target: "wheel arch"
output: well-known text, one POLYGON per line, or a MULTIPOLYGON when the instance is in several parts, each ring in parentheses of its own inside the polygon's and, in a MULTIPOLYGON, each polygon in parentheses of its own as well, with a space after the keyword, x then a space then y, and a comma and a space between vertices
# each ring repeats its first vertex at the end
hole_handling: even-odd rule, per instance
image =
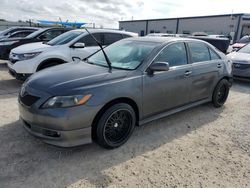
POLYGON ((66 63, 66 61, 60 58, 49 58, 44 60, 38 65, 38 66, 36 70, 36 72, 42 69, 41 68, 41 67, 49 63, 54 62, 58 62, 60 64, 66 63))
POLYGON ((137 104, 133 99, 125 97, 120 97, 122 98, 117 98, 112 100, 107 103, 99 110, 94 119, 91 126, 92 127, 91 134, 93 140, 95 140, 96 136, 96 126, 98 121, 103 113, 110 107, 116 104, 121 103, 125 103, 129 105, 134 109, 136 116, 136 123, 138 126, 139 118, 139 109, 137 104))

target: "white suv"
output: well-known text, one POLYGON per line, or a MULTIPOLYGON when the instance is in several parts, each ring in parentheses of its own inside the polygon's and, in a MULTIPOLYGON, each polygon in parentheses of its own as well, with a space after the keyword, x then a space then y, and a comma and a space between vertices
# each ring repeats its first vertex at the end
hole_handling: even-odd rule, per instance
MULTIPOLYGON (((16 78, 20 80, 24 80, 32 74, 42 69, 57 65, 68 62, 71 62, 78 59, 83 59, 89 56, 94 53, 100 49, 97 44, 87 31, 83 29, 73 30, 65 33, 61 35, 46 43, 40 42, 23 45, 13 49, 10 54, 8 65, 10 74, 16 78)), ((124 38, 133 37, 139 36, 138 34, 129 32, 113 30, 97 29, 89 29, 89 31, 104 47, 124 38)))

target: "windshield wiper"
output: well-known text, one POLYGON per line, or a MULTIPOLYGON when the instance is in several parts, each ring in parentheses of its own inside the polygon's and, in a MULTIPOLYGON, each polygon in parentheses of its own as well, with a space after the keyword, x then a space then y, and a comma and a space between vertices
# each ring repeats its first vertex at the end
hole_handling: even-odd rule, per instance
POLYGON ((89 32, 87 28, 84 29, 88 32, 88 33, 95 41, 98 45, 103 53, 106 61, 108 65, 109 69, 110 73, 112 69, 111 63, 109 59, 102 46, 100 42, 89 32))

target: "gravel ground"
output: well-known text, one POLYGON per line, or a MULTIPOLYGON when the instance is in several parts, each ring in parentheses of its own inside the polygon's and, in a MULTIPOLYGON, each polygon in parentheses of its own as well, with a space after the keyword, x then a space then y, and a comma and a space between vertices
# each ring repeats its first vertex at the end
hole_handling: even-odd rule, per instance
POLYGON ((244 82, 235 82, 232 88, 227 102, 223 108, 216 109, 210 104, 203 105, 168 117, 137 128, 129 141, 123 146, 114 150, 105 150, 94 144, 68 149, 59 148, 45 144, 34 138, 24 131, 18 118, 17 99, 17 92, 22 84, 8 76, 7 69, 2 62, 0 65, 0 180, 0 188, 11 187, 21 188, 34 187, 38 188, 61 187, 184 187, 226 187, 239 188, 250 187, 250 83, 244 82))

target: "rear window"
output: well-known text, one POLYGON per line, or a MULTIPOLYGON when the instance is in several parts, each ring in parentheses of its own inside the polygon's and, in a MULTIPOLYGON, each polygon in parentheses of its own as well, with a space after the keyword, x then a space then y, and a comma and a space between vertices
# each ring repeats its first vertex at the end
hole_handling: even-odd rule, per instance
POLYGON ((199 62, 210 61, 210 55, 208 47, 205 44, 196 42, 191 42, 189 43, 188 43, 191 54, 191 55, 193 62, 194 63, 199 62))

